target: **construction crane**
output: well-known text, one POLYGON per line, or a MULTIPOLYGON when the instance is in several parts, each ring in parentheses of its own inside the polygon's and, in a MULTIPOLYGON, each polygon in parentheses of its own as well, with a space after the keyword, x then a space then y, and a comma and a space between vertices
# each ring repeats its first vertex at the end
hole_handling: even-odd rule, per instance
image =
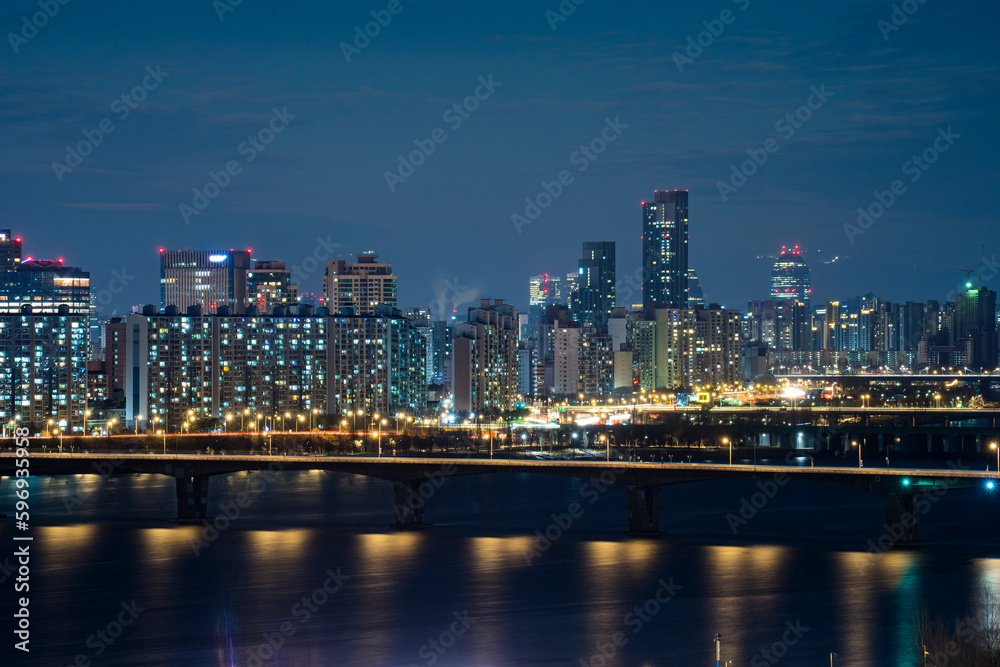
MULTIPOLYGON (((984 270, 985 258, 985 243, 981 247, 981 257, 980 268, 977 277, 977 288, 982 288, 982 278, 984 270)), ((971 277, 974 272, 974 270, 970 268, 953 268, 953 270, 966 273, 966 287, 970 289, 973 285, 971 277)))

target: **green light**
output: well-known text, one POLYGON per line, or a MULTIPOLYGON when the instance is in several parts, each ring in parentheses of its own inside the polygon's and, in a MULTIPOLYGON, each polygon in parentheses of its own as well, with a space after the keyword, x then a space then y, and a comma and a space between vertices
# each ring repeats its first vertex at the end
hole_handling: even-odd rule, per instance
POLYGON ((967 288, 971 288, 972 287, 972 283, 971 282, 967 282, 966 285, 967 288))
POLYGON ((910 485, 910 481, 908 478, 904 478, 903 480, 903 484, 904 486, 908 486, 910 485))

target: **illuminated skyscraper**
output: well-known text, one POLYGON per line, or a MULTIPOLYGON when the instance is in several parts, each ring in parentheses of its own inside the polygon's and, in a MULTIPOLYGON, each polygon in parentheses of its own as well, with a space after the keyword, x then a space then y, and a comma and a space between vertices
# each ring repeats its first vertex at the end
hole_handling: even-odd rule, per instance
POLYGON ((606 327, 611 313, 615 306, 615 242, 584 242, 582 258, 579 263, 578 276, 578 288, 571 301, 571 311, 575 321, 589 323, 596 327, 606 327))
POLYGON ((643 287, 643 306, 649 312, 656 308, 677 308, 684 309, 688 307, 688 191, 655 191, 653 202, 643 202, 643 250, 644 264, 643 287))
POLYGON ((73 267, 64 266, 62 259, 54 260, 40 260, 29 257, 18 263, 14 270, 0 272, 0 313, 20 313, 23 306, 31 306, 32 313, 58 313, 63 305, 68 309, 67 313, 75 315, 89 315, 91 308, 89 273, 73 267))
POLYGON ((234 314, 244 314, 247 301, 247 275, 250 265, 250 249, 243 251, 233 251, 161 250, 160 255, 161 308, 174 305, 183 313, 189 306, 200 305, 205 314, 217 312, 217 308, 224 307, 234 314))
POLYGON ((804 303, 807 309, 811 309, 811 272, 804 260, 799 245, 793 247, 783 246, 780 254, 772 269, 771 286, 771 299, 776 300, 796 300, 804 303))

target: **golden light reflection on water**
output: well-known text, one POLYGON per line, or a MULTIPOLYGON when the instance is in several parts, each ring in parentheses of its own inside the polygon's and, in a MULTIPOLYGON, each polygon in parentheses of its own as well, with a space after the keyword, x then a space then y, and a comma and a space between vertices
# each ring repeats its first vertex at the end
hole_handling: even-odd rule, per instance
POLYGON ((781 576, 782 570, 790 555, 790 548, 770 545, 755 546, 716 546, 707 548, 707 580, 710 586, 709 596, 712 600, 712 627, 718 628, 728 644, 743 645, 749 619, 760 618, 761 613, 768 611, 761 606, 772 592, 774 584, 781 576))
POLYGON ((248 556, 254 559, 256 567, 267 567, 281 564, 281 569, 291 570, 297 567, 297 561, 301 559, 313 535, 313 531, 306 529, 286 529, 282 530, 260 530, 248 531, 246 534, 250 544, 248 556))
POLYGON ((202 534, 203 526, 187 525, 181 525, 169 528, 148 528, 141 531, 143 561, 145 565, 151 568, 175 566, 180 558, 195 554, 191 544, 196 543, 202 534))
MULTIPOLYGON (((842 664, 846 667, 865 665, 866 656, 871 655, 874 647, 873 642, 886 640, 884 629, 877 626, 881 611, 873 602, 887 589, 895 591, 901 598, 896 604, 900 609, 915 605, 920 588, 917 576, 918 554, 912 551, 896 550, 878 554, 859 552, 840 552, 832 554, 837 579, 833 588, 839 592, 839 616, 842 620, 841 633, 837 643, 842 647, 842 664)), ((912 642, 905 625, 901 624, 896 639, 898 647, 905 650, 912 642)))
POLYGON ((470 586, 478 593, 475 615, 490 618, 489 622, 479 624, 468 639, 474 644, 475 664, 489 664, 492 659, 505 652, 510 635, 509 620, 505 619, 504 609, 512 595, 513 573, 527 567, 534 547, 533 538, 526 536, 498 537, 472 537, 467 540, 469 554, 466 562, 474 564, 470 572, 470 586))
POLYGON ((617 632, 626 630, 623 619, 628 610, 622 602, 622 590, 637 583, 648 583, 649 597, 656 592, 658 579, 667 574, 656 569, 656 564, 667 545, 658 541, 633 539, 618 541, 591 541, 584 545, 583 577, 587 583, 587 589, 592 595, 592 600, 588 601, 586 622, 589 636, 595 640, 606 640, 617 632))

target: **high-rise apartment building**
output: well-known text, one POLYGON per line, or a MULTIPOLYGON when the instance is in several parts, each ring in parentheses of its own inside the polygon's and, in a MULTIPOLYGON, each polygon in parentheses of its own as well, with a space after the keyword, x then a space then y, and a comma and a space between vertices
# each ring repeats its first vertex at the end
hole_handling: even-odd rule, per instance
POLYGON ((513 408, 517 399, 518 362, 517 349, 517 330, 518 314, 516 309, 500 300, 482 299, 479 307, 469 308, 467 321, 455 324, 452 329, 454 374, 453 388, 455 409, 460 412, 495 413, 513 408))
POLYGON ((0 419, 5 424, 12 420, 28 428, 30 433, 55 432, 82 434, 85 428, 85 412, 87 408, 87 335, 88 315, 72 314, 68 306, 62 305, 53 313, 0 314, 0 419))
POLYGON ((556 396, 570 397, 573 401, 579 398, 588 399, 596 398, 601 399, 608 397, 614 388, 614 359, 611 337, 601 328, 585 323, 572 322, 564 324, 556 328, 554 338, 554 384, 552 393, 556 396))
POLYGON ((803 257, 799 246, 782 246, 781 252, 772 269, 771 282, 771 299, 778 301, 785 300, 796 300, 804 303, 808 310, 811 306, 811 272, 803 257))
POLYGON ((241 314, 245 312, 247 301, 247 276, 250 266, 250 249, 243 251, 166 250, 160 248, 160 295, 161 309, 172 305, 184 313, 191 306, 199 305, 204 313, 215 313, 220 307, 228 308, 230 313, 241 314))
POLYGON ((341 260, 334 260, 327 263, 324 281, 324 305, 335 315, 340 313, 343 308, 350 307, 356 315, 373 315, 376 306, 382 305, 395 308, 397 304, 397 276, 393 273, 391 264, 377 262, 378 255, 373 253, 364 253, 356 256, 357 262, 351 263, 341 260))
POLYGON ((582 257, 579 262, 577 290, 572 299, 571 310, 574 320, 584 323, 589 323, 596 327, 606 327, 611 312, 615 307, 615 242, 584 242, 582 257))
POLYGON ((269 314, 275 306, 290 306, 298 303, 298 285, 291 282, 291 271, 287 269, 284 262, 254 260, 254 267, 247 273, 248 295, 248 306, 254 307, 258 314, 269 314))
POLYGON ((397 310, 385 305, 378 305, 372 315, 337 315, 332 318, 330 352, 330 372, 329 401, 331 413, 359 412, 370 415, 377 413, 384 415, 422 410, 426 407, 427 387, 427 337, 397 310))
POLYGON ((643 307, 648 312, 656 308, 676 308, 683 309, 688 307, 688 191, 655 191, 653 202, 643 202, 643 255, 644 261, 643 284, 643 307))
POLYGON ((736 386, 742 381, 742 346, 740 332, 740 312, 725 310, 712 303, 708 309, 658 309, 654 311, 655 323, 655 388, 698 388, 736 386))

